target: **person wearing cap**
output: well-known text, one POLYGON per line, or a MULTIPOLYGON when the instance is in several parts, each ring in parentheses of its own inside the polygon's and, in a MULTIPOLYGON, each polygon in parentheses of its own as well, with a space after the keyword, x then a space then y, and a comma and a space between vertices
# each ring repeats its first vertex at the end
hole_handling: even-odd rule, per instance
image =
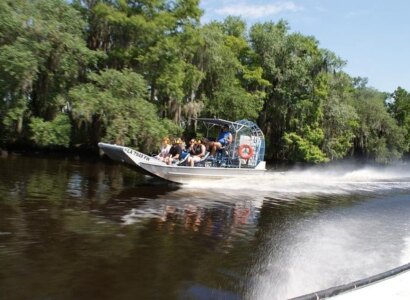
POLYGON ((169 151, 171 147, 170 139, 168 137, 164 137, 162 141, 162 145, 160 151, 160 153, 155 157, 158 159, 162 161, 164 161, 168 155, 169 151))
POLYGON ((182 155, 182 147, 181 149, 182 140, 179 138, 173 140, 173 144, 169 151, 168 155, 165 160, 165 164, 166 163, 169 165, 176 161, 180 159, 182 155))
POLYGON ((222 130, 220 132, 218 136, 217 141, 213 142, 211 146, 211 155, 214 156, 215 156, 216 151, 224 147, 225 147, 231 143, 233 138, 231 133, 229 131, 229 126, 225 124, 225 125, 222 126, 222 130))
POLYGON ((206 152, 206 147, 202 142, 201 140, 197 140, 192 147, 191 151, 191 155, 192 156, 188 157, 188 163, 192 168, 194 165, 194 163, 199 161, 205 156, 206 152))

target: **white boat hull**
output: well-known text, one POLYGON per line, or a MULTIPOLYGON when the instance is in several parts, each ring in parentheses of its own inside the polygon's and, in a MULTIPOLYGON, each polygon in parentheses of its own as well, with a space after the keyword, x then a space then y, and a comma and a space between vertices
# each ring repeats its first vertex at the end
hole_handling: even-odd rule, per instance
POLYGON ((168 165, 159 160, 127 147, 102 143, 99 143, 99 147, 113 160, 133 166, 139 167, 151 174, 169 181, 179 183, 186 183, 198 180, 212 180, 241 177, 252 175, 262 175, 266 170, 264 161, 260 162, 256 168, 237 168, 215 167, 198 167, 180 166, 168 165))

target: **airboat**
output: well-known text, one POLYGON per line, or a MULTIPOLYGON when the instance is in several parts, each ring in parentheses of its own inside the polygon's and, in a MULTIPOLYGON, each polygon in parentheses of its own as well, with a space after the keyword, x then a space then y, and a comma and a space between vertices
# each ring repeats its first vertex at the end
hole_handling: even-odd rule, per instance
POLYGON ((158 159, 153 156, 150 156, 131 148, 113 144, 101 143, 98 144, 99 148, 109 157, 113 160, 145 171, 150 175, 164 179, 171 182, 182 184, 200 180, 211 180, 242 177, 253 175, 262 175, 266 170, 266 162, 264 161, 265 151, 265 141, 263 132, 255 123, 248 120, 241 120, 233 122, 221 119, 211 118, 198 118, 197 121, 203 124, 206 131, 206 136, 225 125, 228 126, 233 138, 232 143, 219 150, 214 157, 207 155, 193 167, 185 165, 184 161, 180 161, 175 164, 169 165, 158 159))

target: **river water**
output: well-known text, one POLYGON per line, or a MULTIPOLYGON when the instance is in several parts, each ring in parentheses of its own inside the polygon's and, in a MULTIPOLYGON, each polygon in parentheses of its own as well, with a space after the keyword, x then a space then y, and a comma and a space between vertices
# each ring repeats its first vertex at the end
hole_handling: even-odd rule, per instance
POLYGON ((70 158, 50 158, 9 155, 0 159, 0 299, 285 299, 353 281, 391 269, 410 262, 410 170, 406 164, 382 168, 348 165, 320 167, 301 170, 294 169, 281 172, 273 170, 262 176, 216 182, 202 182, 181 187, 156 180, 114 163, 70 158))

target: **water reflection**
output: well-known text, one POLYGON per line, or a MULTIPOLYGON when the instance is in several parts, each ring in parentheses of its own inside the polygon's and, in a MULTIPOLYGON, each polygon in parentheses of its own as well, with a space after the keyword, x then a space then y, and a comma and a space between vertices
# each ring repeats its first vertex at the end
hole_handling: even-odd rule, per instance
POLYGON ((156 224, 157 230, 163 230, 169 233, 180 231, 195 232, 199 234, 215 238, 225 238, 229 237, 229 241, 236 236, 245 238, 253 233, 249 228, 257 225, 262 199, 223 199, 222 194, 215 192, 212 193, 215 198, 220 200, 209 200, 209 192, 187 189, 181 189, 171 188, 167 186, 158 187, 152 193, 152 186, 143 186, 141 187, 125 190, 108 201, 103 210, 103 214, 108 216, 113 217, 124 226, 138 226, 150 220, 156 224), (241 229, 241 227, 246 227, 246 229, 241 229))
POLYGON ((367 168, 358 170, 342 169, 290 171, 243 179, 225 180, 218 183, 203 182, 180 187, 153 180, 116 164, 64 158, 9 157, 0 159, 0 290, 4 299, 132 299, 137 298, 174 299, 284 299, 361 278, 410 261, 410 225, 408 221, 410 210, 410 175, 405 166, 386 170, 367 168))

